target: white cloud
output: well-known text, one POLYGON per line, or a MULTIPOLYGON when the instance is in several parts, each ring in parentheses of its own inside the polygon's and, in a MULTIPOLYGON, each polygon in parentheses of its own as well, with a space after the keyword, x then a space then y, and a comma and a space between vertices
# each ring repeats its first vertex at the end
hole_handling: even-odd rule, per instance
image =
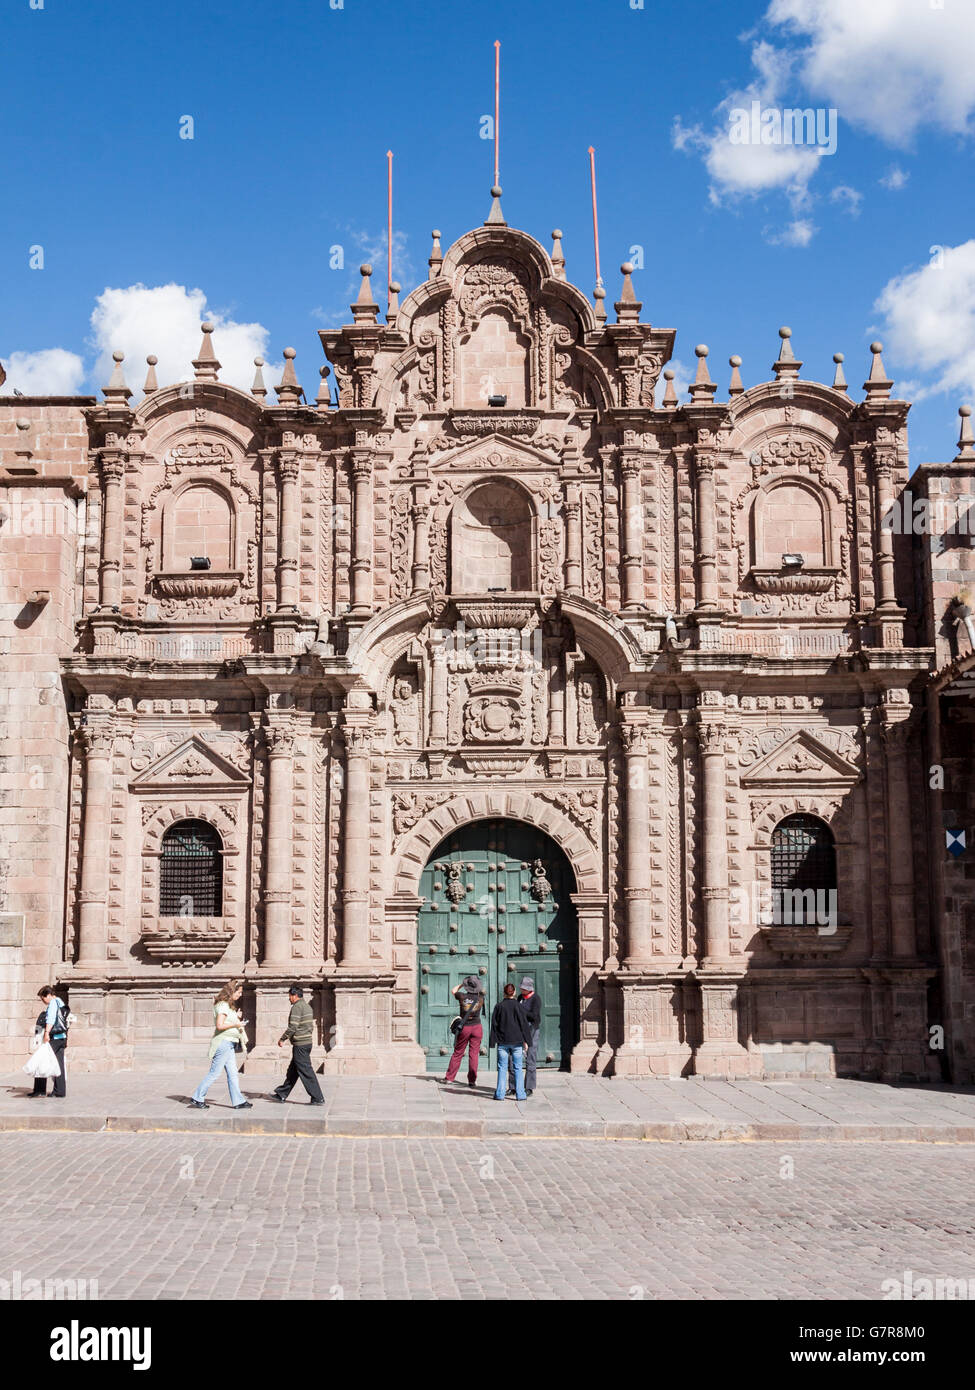
MULTIPOLYGON (((152 287, 140 283, 123 288, 106 288, 98 298, 91 319, 93 333, 92 344, 99 355, 93 374, 97 387, 107 384, 113 367, 112 352, 117 349, 125 353, 124 374, 129 386, 137 395, 145 378, 147 354, 158 356, 157 376, 160 387, 193 378, 192 360, 198 355, 202 339, 200 324, 209 318, 216 326, 211 340, 220 365, 219 380, 249 390, 254 376, 254 356, 266 356, 268 330, 258 323, 239 323, 208 308, 205 292, 173 283, 152 287)), ((281 365, 276 363, 273 370, 265 367, 265 382, 280 381, 281 365)))
MULTIPOLYGON (((696 368, 689 367, 678 359, 672 359, 667 365, 666 370, 672 370, 675 374, 673 382, 674 389, 679 399, 687 393, 691 382, 696 374, 696 368)), ((657 381, 654 394, 656 407, 660 408, 667 385, 662 372, 657 381)))
POLYGON ((810 243, 817 229, 810 219, 801 218, 794 220, 777 233, 765 231, 765 238, 771 245, 781 245, 795 247, 805 247, 810 243))
POLYGON ((706 130, 700 125, 685 127, 679 117, 675 118, 671 140, 676 149, 700 153, 711 180, 709 194, 711 202, 716 205, 775 190, 784 190, 795 213, 811 201, 807 185, 817 170, 825 150, 815 145, 764 142, 758 138, 742 141, 740 112, 751 112, 755 102, 761 109, 780 108, 780 96, 790 77, 792 56, 764 42, 754 45, 750 56, 757 75, 747 87, 732 93, 717 107, 718 119, 713 128, 706 130))
POLYGON ((16 389, 25 395, 80 395, 85 375, 84 363, 77 354, 61 348, 52 348, 29 352, 12 352, 4 361, 7 377, 2 389, 4 394, 12 394, 16 389))
POLYGON ((975 238, 956 247, 942 247, 930 263, 890 280, 873 306, 886 317, 885 340, 885 359, 906 364, 925 374, 928 384, 914 395, 918 400, 937 392, 954 392, 970 402, 975 396, 975 238))
POLYGON ((837 185, 830 194, 830 201, 839 205, 841 209, 853 217, 858 217, 863 197, 862 193, 848 185, 837 185))
POLYGON ((840 119, 867 129, 891 145, 906 146, 919 128, 929 124, 955 134, 970 134, 975 101, 975 85, 972 81, 972 54, 975 49, 975 5, 969 0, 945 0, 941 7, 924 0, 779 0, 771 0, 765 19, 806 45, 787 51, 807 89, 839 109, 840 119))
POLYGON ((888 169, 887 173, 878 180, 881 185, 890 191, 900 191, 907 185, 910 175, 898 165, 893 165, 888 169))

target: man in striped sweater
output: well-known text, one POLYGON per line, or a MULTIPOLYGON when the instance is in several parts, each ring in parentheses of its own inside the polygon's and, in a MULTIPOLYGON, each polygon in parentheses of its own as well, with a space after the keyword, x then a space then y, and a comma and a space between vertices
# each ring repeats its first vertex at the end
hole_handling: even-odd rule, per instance
POLYGON ((293 983, 289 988, 290 1013, 287 1027, 278 1042, 279 1048, 290 1040, 292 1047, 292 1056, 284 1082, 274 1090, 270 1098, 282 1103, 286 1101, 299 1078, 308 1094, 312 1105, 321 1105, 325 1103, 318 1080, 313 1070, 310 1057, 313 1040, 313 1012, 309 1003, 304 1000, 302 987, 293 983))

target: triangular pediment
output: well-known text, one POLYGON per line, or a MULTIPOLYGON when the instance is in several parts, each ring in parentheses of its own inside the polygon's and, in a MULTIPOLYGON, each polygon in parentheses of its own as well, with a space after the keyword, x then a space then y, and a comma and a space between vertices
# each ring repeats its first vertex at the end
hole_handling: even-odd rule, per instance
POLYGON ((546 448, 540 447, 540 441, 534 443, 493 432, 486 436, 458 442, 456 448, 452 448, 450 442, 444 441, 443 452, 437 452, 432 467, 432 472, 449 471, 453 473, 468 471, 480 474, 502 474, 528 469, 551 469, 557 445, 554 436, 546 435, 546 448))
POLYGON ((238 788, 249 785, 249 778, 228 759, 219 753, 202 737, 193 735, 158 759, 136 776, 129 785, 133 790, 190 787, 222 790, 232 787, 238 788))
POLYGON ((768 753, 742 774, 741 781, 745 785, 764 784, 851 784, 860 780, 860 772, 853 763, 806 730, 798 730, 780 742, 768 753))

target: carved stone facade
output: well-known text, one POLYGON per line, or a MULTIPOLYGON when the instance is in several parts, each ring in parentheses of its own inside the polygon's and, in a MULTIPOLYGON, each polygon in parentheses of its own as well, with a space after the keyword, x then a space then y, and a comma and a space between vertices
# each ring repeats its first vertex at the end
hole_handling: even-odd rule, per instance
MULTIPOLYGON (((510 819, 549 835, 569 860, 579 940, 572 1069, 619 1075, 791 1076, 804 1073, 972 1079, 974 937, 967 906, 945 912, 941 809, 929 790, 937 717, 924 719, 929 673, 959 655, 939 632, 945 578, 916 540, 880 525, 907 482, 906 403, 891 398, 878 350, 863 400, 801 377, 786 330, 772 380, 717 401, 704 354, 687 404, 654 393, 675 336, 642 320, 628 270, 610 322, 531 236, 507 227, 496 201, 488 222, 430 258, 431 277, 381 318, 366 276, 349 325, 320 333, 337 392, 304 404, 289 348, 277 404, 220 383, 207 325, 193 389, 153 386, 133 408, 119 369, 104 401, 0 400, 3 496, 54 499, 71 522, 38 546, 0 528, 6 564, 8 759, 26 793, 36 763, 38 793, 2 810, 5 1062, 17 1063, 37 986, 52 975, 70 990, 75 1068, 199 1066, 215 987, 232 973, 245 978, 255 1068, 274 1066, 288 980, 309 986, 320 1023, 316 1059, 327 1072, 418 1071, 417 895, 424 868, 457 826, 510 819), (827 828, 837 896, 829 921, 781 922, 767 912, 782 825, 798 817, 827 828), (219 916, 160 915, 166 832, 189 821, 217 833, 222 896, 219 916)), ((552 892, 544 860, 525 865, 526 898, 543 907, 552 892)), ((448 867, 443 896, 462 909, 465 882, 448 867)), ((932 470, 970 487, 974 460, 932 470)), ((957 753, 956 778, 970 776, 970 754, 957 753)))

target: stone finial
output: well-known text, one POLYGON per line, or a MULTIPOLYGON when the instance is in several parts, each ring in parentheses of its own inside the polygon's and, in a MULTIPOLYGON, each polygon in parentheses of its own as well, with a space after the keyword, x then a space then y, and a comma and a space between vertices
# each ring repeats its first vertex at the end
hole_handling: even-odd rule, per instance
POLYGON ((605 323, 607 318, 606 308, 604 303, 606 294, 605 290, 601 285, 597 285, 594 289, 593 293, 595 318, 600 323, 605 323))
POLYGON ((316 404, 320 406, 328 407, 331 403, 330 389, 328 385, 328 378, 330 371, 328 364, 324 364, 320 369, 320 384, 316 399, 316 404))
POLYGON ((354 323, 374 323, 378 321, 379 307, 373 298, 371 291, 370 278, 374 272, 371 264, 365 263, 360 266, 360 272, 362 279, 356 302, 351 307, 354 323))
POLYGON ((796 359, 791 343, 792 331, 790 327, 784 326, 778 330, 781 341, 778 359, 773 363, 772 370, 777 380, 781 378, 794 379, 798 377, 802 362, 796 359))
POLYGON ((500 199, 503 191, 500 185, 494 185, 491 189, 492 202, 490 211, 484 225, 506 225, 501 206, 500 199))
POLYGON ((732 369, 732 373, 729 388, 729 398, 742 394, 744 389, 740 373, 740 368, 742 361, 741 357, 737 355, 732 355, 729 359, 729 364, 732 369))
POLYGON ((112 355, 115 365, 108 385, 102 389, 106 401, 125 405, 132 394, 125 381, 121 364, 124 360, 124 355, 121 351, 115 350, 112 355))
POLYGON ((391 280, 388 288, 389 292, 386 319, 387 323, 394 324, 399 311, 399 302, 398 297, 402 287, 400 283, 391 280))
POLYGON ((664 394, 662 398, 662 408, 670 409, 676 408, 678 404, 678 398, 674 385, 675 371, 669 368, 663 371, 663 376, 666 383, 664 394))
POLYGON ((848 384, 846 380, 843 368, 845 357, 843 353, 839 352, 833 355, 833 359, 835 366, 834 378, 832 384, 833 389, 844 393, 848 392, 848 384))
POLYGON ((717 388, 716 384, 711 380, 707 364, 709 349, 707 345, 700 344, 694 348, 698 361, 698 365, 695 379, 690 388, 690 394, 692 402, 706 404, 712 400, 717 388))
POLYGON ((217 381, 220 363, 216 358, 211 338, 214 330, 214 323, 205 321, 201 326, 203 337, 198 358, 193 360, 192 364, 195 370, 195 380, 200 381, 217 381))
POLYGON ((565 260, 561 243, 563 235, 561 229, 554 229, 552 233, 553 243, 551 258, 554 276, 561 280, 566 280, 565 260))
POLYGON ((618 322, 638 322, 642 303, 636 297, 632 282, 633 264, 628 261, 624 261, 620 268, 624 278, 619 300, 614 303, 618 322))
POLYGON ((868 401, 880 401, 889 399, 893 383, 886 375, 882 357, 882 343, 877 341, 870 344, 870 350, 873 356, 868 379, 864 384, 864 388, 868 401))
POLYGON ((264 359, 258 356, 253 359, 255 367, 255 374, 253 383, 251 389, 251 394, 263 403, 267 394, 267 389, 264 381, 262 369, 264 364, 264 359))
POLYGON ((959 407, 958 413, 961 420, 960 434, 958 441, 959 452, 953 461, 958 462, 975 463, 975 436, 972 425, 972 407, 966 404, 959 407))
POLYGON ((158 386, 157 378, 155 369, 158 363, 158 359, 156 355, 151 354, 146 357, 146 362, 148 368, 143 388, 143 392, 147 395, 157 390, 158 386))
POLYGON ((441 234, 439 229, 432 230, 432 247, 431 254, 428 260, 428 264, 430 268, 430 279, 440 275, 443 262, 443 258, 440 240, 441 234))
POLYGON ((286 347, 283 352, 285 364, 281 382, 275 389, 279 405, 297 404, 302 394, 302 389, 297 380, 294 365, 296 350, 292 347, 286 347))

